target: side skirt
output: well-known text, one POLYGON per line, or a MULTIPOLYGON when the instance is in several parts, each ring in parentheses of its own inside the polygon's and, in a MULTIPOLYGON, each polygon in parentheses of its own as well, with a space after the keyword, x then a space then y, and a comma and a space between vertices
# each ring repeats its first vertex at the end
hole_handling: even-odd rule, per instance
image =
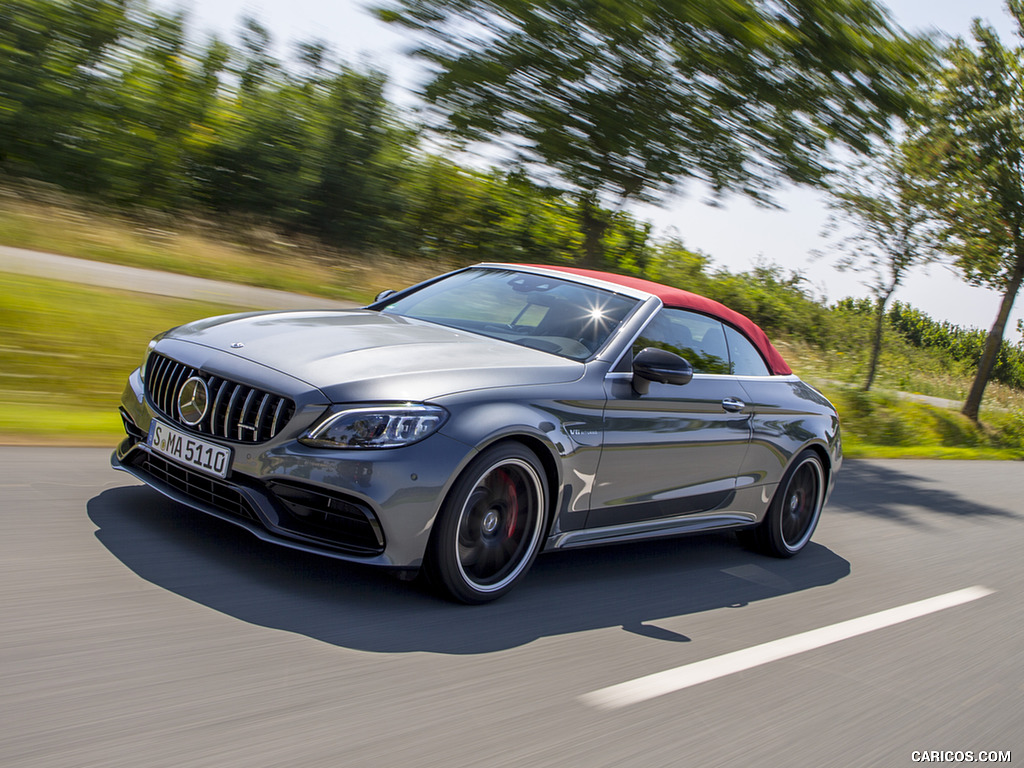
POLYGON ((545 544, 544 551, 599 545, 728 529, 750 527, 758 521, 758 516, 752 513, 726 511, 717 511, 701 514, 691 514, 670 518, 559 533, 549 537, 545 544))

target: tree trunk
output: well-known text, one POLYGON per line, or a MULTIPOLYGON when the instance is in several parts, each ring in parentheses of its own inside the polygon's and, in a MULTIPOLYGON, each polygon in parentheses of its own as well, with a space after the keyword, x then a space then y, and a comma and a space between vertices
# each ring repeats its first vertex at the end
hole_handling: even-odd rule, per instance
POLYGON ((609 223, 601 217, 597 210, 597 203, 593 195, 584 195, 580 201, 581 215, 581 225, 583 237, 583 261, 581 266, 592 269, 599 269, 603 266, 603 236, 608 227, 609 223))
POLYGON ((1006 325, 1016 297, 1024 278, 1024 242, 1018 246, 1015 267, 1005 291, 996 320, 989 332, 975 378, 967 399, 961 412, 977 423, 979 417, 980 407, 983 395, 998 356, 1006 325))
POLYGON ((877 366, 881 348, 885 313, 885 305, 892 292, 891 289, 884 297, 876 299, 876 318, 874 335, 868 373, 866 381, 863 387, 863 391, 868 392, 872 385, 876 374, 877 366))

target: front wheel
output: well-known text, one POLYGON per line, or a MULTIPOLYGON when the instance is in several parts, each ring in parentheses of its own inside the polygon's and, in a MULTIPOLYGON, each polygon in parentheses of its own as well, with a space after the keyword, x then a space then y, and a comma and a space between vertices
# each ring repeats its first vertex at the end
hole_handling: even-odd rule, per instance
POLYGON ((740 532, 740 541, 770 556, 789 558, 801 551, 810 540, 820 517, 825 493, 825 474, 821 460, 815 451, 808 449, 799 454, 782 479, 763 520, 755 529, 740 532))
POLYGON ((447 596, 460 602, 475 604, 491 601, 507 593, 526 573, 539 551, 543 535, 547 502, 547 483, 536 455, 518 443, 506 443, 489 448, 476 457, 456 481, 435 522, 425 566, 431 581, 447 596))

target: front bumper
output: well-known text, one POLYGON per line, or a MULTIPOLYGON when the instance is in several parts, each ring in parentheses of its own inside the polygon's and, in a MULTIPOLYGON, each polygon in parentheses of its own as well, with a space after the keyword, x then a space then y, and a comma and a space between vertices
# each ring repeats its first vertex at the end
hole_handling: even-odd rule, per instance
POLYGON ((234 454, 227 478, 212 477, 152 451, 146 441, 151 421, 156 417, 143 392, 140 377, 134 373, 125 389, 121 411, 127 434, 110 459, 113 468, 127 472, 173 500, 243 528, 264 541, 332 558, 406 570, 417 569, 422 563, 433 521, 454 477, 476 452, 473 448, 439 433, 405 448, 382 450, 329 450, 306 447, 296 440, 323 410, 322 406, 296 418, 294 427, 262 445, 230 445, 234 454))

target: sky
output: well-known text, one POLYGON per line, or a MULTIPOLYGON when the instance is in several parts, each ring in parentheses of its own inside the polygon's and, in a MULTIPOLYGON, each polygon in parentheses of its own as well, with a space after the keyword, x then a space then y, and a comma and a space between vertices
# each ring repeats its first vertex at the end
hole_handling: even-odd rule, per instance
MULTIPOLYGON (((693 185, 659 207, 637 208, 633 213, 654 223, 656 236, 677 235, 691 249, 709 254, 715 263, 732 271, 745 271, 759 261, 773 262, 806 276, 815 294, 831 301, 851 295, 868 295, 859 274, 835 270, 836 255, 830 255, 821 233, 829 216, 825 196, 819 190, 784 188, 775 196, 782 210, 761 208, 739 197, 729 197, 717 206, 707 205, 707 192, 693 185)), ((341 59, 353 63, 367 62, 388 73, 391 82, 390 99, 399 105, 415 103, 409 95, 418 82, 419 69, 404 53, 409 43, 400 32, 378 21, 365 10, 366 0, 153 0, 159 8, 184 8, 189 12, 192 32, 198 37, 213 32, 234 42, 239 20, 244 13, 255 16, 271 31, 278 56, 284 56, 293 42, 314 39, 327 40, 341 59)), ((995 319, 1000 298, 995 292, 968 286, 948 267, 934 265, 914 271, 895 295, 937 319, 988 330, 995 319)), ((888 0, 886 4, 897 23, 911 31, 930 31, 967 36, 975 16, 986 20, 1007 44, 1015 43, 1014 24, 1001 0, 888 0)), ((1008 342, 1022 341, 1015 322, 1024 318, 1024 297, 1019 297, 1005 335, 1008 342)))

